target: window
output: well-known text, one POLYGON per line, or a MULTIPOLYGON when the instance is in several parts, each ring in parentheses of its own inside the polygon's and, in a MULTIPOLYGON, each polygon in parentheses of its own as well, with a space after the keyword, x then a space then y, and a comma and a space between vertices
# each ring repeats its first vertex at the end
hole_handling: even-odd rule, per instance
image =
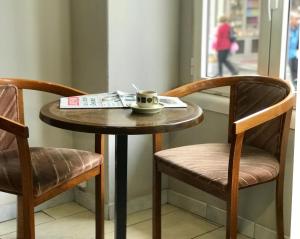
POLYGON ((220 59, 218 52, 214 44, 218 28, 221 24, 219 20, 224 21, 222 17, 227 16, 226 20, 236 34, 236 42, 239 48, 229 54, 226 59, 235 67, 235 71, 227 67, 226 63, 223 64, 222 75, 243 74, 256 74, 267 75, 284 78, 285 77, 287 30, 289 1, 283 0, 194 0, 194 55, 193 55, 195 67, 193 73, 193 78, 197 79, 205 77, 212 77, 220 75, 219 65, 220 59))
POLYGON ((260 0, 213 0, 208 2, 209 15, 207 27, 208 37, 208 51, 206 57, 207 64, 206 73, 206 77, 213 77, 217 75, 222 76, 240 74, 257 74, 257 61, 259 41, 260 6, 260 0), (222 35, 224 28, 226 31, 226 25, 232 28, 231 32, 233 31, 236 35, 234 42, 231 41, 222 35), (231 46, 231 48, 223 50, 226 45, 231 46), (228 55, 224 56, 223 52, 228 55))

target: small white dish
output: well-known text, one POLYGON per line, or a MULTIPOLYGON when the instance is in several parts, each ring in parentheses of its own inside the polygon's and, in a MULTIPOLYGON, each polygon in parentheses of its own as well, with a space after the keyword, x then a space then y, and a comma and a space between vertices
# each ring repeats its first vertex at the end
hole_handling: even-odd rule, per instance
POLYGON ((142 108, 140 107, 136 104, 132 104, 131 107, 133 111, 133 112, 138 113, 148 114, 152 114, 160 112, 164 107, 162 104, 158 104, 153 106, 154 107, 146 108, 142 108))

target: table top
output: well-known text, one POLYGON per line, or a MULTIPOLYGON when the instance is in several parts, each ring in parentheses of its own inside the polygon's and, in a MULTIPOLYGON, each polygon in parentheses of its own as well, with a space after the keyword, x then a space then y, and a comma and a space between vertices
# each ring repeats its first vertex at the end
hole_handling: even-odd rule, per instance
POLYGON ((203 112, 200 106, 187 102, 187 108, 164 108, 161 112, 154 114, 143 114, 133 113, 131 109, 126 108, 102 109, 59 109, 59 101, 55 101, 42 106, 40 113, 40 119, 46 123, 56 127, 74 131, 95 133, 108 134, 129 134, 133 135, 138 134, 147 134, 160 133, 178 130, 194 126, 200 123, 203 119, 203 112))

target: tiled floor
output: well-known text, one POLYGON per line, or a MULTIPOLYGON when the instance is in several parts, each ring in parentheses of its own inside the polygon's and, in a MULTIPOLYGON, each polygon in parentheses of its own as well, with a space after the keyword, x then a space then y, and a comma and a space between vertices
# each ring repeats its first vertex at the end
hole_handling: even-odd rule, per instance
MULTIPOLYGON (((90 239, 94 238, 94 216, 91 212, 75 203, 68 203, 53 208, 47 209, 37 213, 35 217, 36 223, 36 239, 90 239)), ((162 221, 163 234, 162 238, 167 239, 221 239, 225 238, 225 232, 224 227, 214 224, 200 217, 170 205, 164 205, 162 211, 163 216, 162 221)), ((136 213, 130 214, 127 221, 127 239, 151 239, 151 210, 145 210, 136 213)), ((12 220, 6 222, 0 223, 0 239, 9 239, 16 238, 16 221, 12 220)), ((114 239, 114 225, 112 221, 105 221, 105 239, 114 239)), ((247 237, 239 235, 238 239, 247 239, 247 237)))

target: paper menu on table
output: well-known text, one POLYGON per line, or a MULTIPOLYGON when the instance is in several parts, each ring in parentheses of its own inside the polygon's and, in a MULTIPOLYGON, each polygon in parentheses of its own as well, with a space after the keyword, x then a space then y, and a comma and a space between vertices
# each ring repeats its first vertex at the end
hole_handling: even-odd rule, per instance
MULTIPOLYGON (((136 93, 128 93, 120 91, 116 91, 114 92, 102 93, 96 94, 92 94, 77 96, 66 97, 60 98, 60 109, 69 109, 100 108, 127 108, 136 103, 136 93)), ((159 103, 163 104, 165 108, 182 107, 187 107, 186 103, 182 102, 179 98, 176 97, 158 96, 159 100, 159 103)))
POLYGON ((158 96, 159 102, 160 103, 164 105, 164 107, 169 108, 178 108, 187 107, 187 104, 185 103, 177 97, 162 96, 158 96))
POLYGON ((60 98, 60 108, 70 109, 77 108, 122 108, 124 107, 122 102, 117 92, 109 92, 111 93, 90 94, 86 95, 76 96, 66 97, 60 98))

